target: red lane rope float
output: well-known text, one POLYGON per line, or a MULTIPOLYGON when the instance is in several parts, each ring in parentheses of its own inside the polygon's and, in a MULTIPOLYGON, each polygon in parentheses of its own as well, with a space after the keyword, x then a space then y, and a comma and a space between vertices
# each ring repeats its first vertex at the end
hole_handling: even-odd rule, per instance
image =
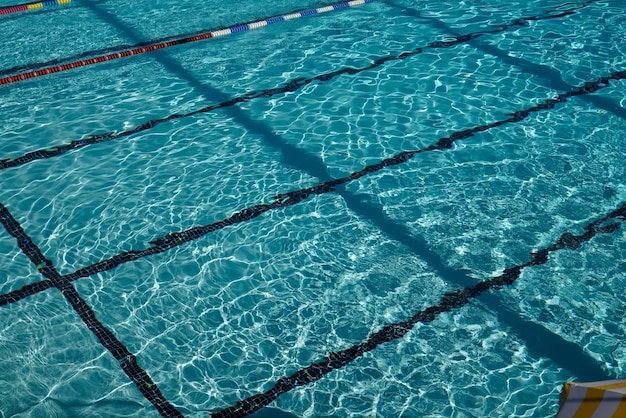
POLYGON ((189 37, 159 43, 152 45, 134 48, 126 51, 113 53, 70 63, 54 66, 10 76, 0 78, 0 85, 8 84, 46 75, 99 63, 145 53, 177 45, 194 42, 207 39, 258 28, 275 23, 315 14, 323 13, 343 8, 374 2, 376 0, 353 0, 319 8, 307 10, 286 15, 273 17, 260 21, 234 26, 228 28, 189 37))
POLYGON ((71 2, 71 0, 49 0, 47 1, 38 2, 16 5, 12 6, 0 7, 0 15, 4 15, 18 12, 38 9, 44 7, 57 5, 62 4, 67 4, 71 2))
POLYGON ((0 85, 13 83, 37 77, 86 66, 121 58, 145 53, 165 48, 176 45, 212 38, 212 33, 209 33, 177 40, 165 42, 149 46, 132 49, 127 51, 119 52, 61 65, 55 66, 2 78, 0 78, 0 85))

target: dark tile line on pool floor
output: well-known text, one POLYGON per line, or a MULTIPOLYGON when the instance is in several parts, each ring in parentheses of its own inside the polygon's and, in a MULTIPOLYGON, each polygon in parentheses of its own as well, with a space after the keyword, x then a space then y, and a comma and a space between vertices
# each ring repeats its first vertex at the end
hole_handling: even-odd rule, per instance
MULTIPOLYGON (((497 293, 482 295, 481 301, 487 311, 496 316, 501 324, 508 327, 507 331, 519 338, 527 348, 529 353, 537 358, 543 357, 566 370, 572 375, 583 381, 600 381, 612 378, 601 366, 599 362, 588 355, 578 344, 568 341, 547 328, 541 323, 524 317, 514 310, 509 309, 497 293)), ((554 90, 566 91, 573 87, 562 80, 562 74, 550 66, 529 61, 512 55, 506 51, 490 44, 487 38, 477 38, 466 42, 478 51, 494 56, 504 63, 518 68, 524 72, 534 75, 537 83, 554 90)), ((425 241, 417 247, 422 251, 416 251, 415 245, 406 244, 417 255, 428 262, 428 267, 449 283, 464 286, 472 280, 464 270, 457 270, 445 267, 442 260, 434 253, 435 259, 423 249, 427 246, 425 241)), ((422 15, 418 10, 398 4, 392 0, 384 0, 385 4, 396 9, 401 14, 416 18, 420 22, 426 22, 442 32, 455 36, 463 36, 438 18, 422 15)), ((626 110, 615 101, 598 95, 579 96, 579 100, 585 101, 618 117, 626 120, 626 110)), ((403 226, 395 223, 392 230, 381 228, 397 241, 405 242, 407 238, 393 233, 403 226)), ((407 239, 414 239, 414 233, 407 239)), ((369 216, 370 221, 375 220, 369 216)))
MULTIPOLYGON (((500 302, 496 294, 492 297, 483 297, 483 303, 501 322, 509 327, 509 331, 526 344, 530 353, 538 357, 545 357, 567 370, 573 375, 586 378, 591 381, 607 379, 607 375, 598 362, 591 358, 578 346, 565 340, 539 323, 523 318, 500 302), (540 338, 551 345, 537 343, 537 338, 540 338)), ((403 225, 388 219, 380 207, 366 203, 366 195, 357 196, 344 188, 338 188, 337 194, 346 203, 346 207, 365 220, 369 221, 390 238, 406 245, 408 250, 427 263, 429 270, 456 286, 462 287, 475 282, 466 272, 449 268, 418 234, 411 232, 403 225)), ((256 121, 248 116, 246 112, 236 106, 223 109, 223 114, 232 118, 233 122, 240 124, 250 133, 259 136, 260 142, 266 147, 279 153, 277 161, 285 167, 304 172, 320 181, 333 180, 322 159, 290 144, 263 123, 256 121)), ((175 60, 170 60, 166 54, 155 54, 155 59, 161 63, 168 71, 185 80, 197 91, 212 101, 226 101, 230 99, 223 93, 209 85, 206 81, 202 82, 186 70, 175 60)), ((126 35, 137 42, 140 38, 114 16, 96 8, 95 12, 126 35)), ((554 90, 566 91, 574 87, 567 85, 566 88, 554 90)), ((591 96, 578 96, 584 101, 591 96)), ((611 100, 594 96, 607 102, 611 100)))
MULTIPOLYGON (((124 263, 136 260, 140 258, 161 253, 187 242, 192 241, 210 233, 238 223, 251 220, 270 210, 291 206, 303 201, 312 195, 318 195, 336 191, 336 187, 389 167, 405 163, 421 153, 451 148, 454 142, 472 137, 476 133, 486 131, 503 125, 522 121, 534 113, 553 108, 559 103, 564 103, 569 98, 589 94, 609 86, 609 80, 620 80, 626 78, 626 71, 618 71, 607 76, 601 77, 594 81, 584 83, 582 86, 568 92, 559 94, 556 98, 546 100, 535 106, 512 113, 510 118, 501 120, 469 129, 455 132, 448 136, 440 139, 436 144, 421 149, 401 152, 378 163, 370 165, 345 177, 323 182, 315 186, 276 195, 273 202, 267 204, 263 203, 251 207, 245 208, 223 220, 206 225, 194 227, 184 231, 169 233, 150 242, 153 246, 140 250, 132 250, 123 252, 107 259, 79 269, 62 277, 66 280, 72 281, 110 270, 124 263)), ((0 296, 0 306, 20 300, 25 297, 33 294, 38 288, 36 284, 32 284, 0 296)))
MULTIPOLYGON (((568 342, 538 323, 521 318, 515 312, 508 310, 495 296, 484 300, 489 300, 488 307, 516 335, 527 344, 529 348, 536 356, 549 358, 573 374, 591 380, 603 380, 607 376, 599 364, 585 354, 578 346, 568 342), (535 344, 536 340, 539 336, 551 344, 535 344), (565 351, 570 355, 555 355, 565 351)), ((338 193, 346 203, 348 208, 371 222, 392 239, 404 245, 412 252, 426 262, 431 270, 450 283, 459 286, 464 286, 474 281, 465 271, 452 269, 446 266, 438 255, 430 249, 423 238, 410 232, 402 225, 388 219, 379 207, 366 202, 367 197, 354 195, 346 190, 339 189, 338 193)), ((230 113, 239 123, 243 123, 248 129, 262 136, 266 145, 285 155, 290 155, 296 158, 282 158, 284 164, 297 170, 302 170, 319 179, 326 179, 330 177, 322 161, 300 149, 289 145, 272 132, 261 128, 254 121, 238 116, 240 112, 233 112, 238 108, 231 108, 230 113)), ((219 93, 196 83, 194 77, 174 65, 157 56, 158 60, 185 79, 209 97, 220 97, 219 93)), ((46 281, 24 286, 23 295, 29 295, 48 288, 46 281)), ((607 109, 607 98, 584 96, 584 100, 595 98, 600 100, 590 100, 600 107, 607 109)), ((108 19, 105 14, 105 20, 124 31, 122 25, 114 19, 108 19)), ((400 13, 416 16, 413 10, 400 7, 400 13)), ((535 70, 533 63, 525 63, 524 70, 535 70)), ((452 30, 444 27, 444 32, 453 34, 452 30)), ((399 7, 390 1, 386 1, 387 5, 399 7)), ((572 87, 562 82, 565 90, 572 87)), ((130 32, 126 34, 131 38, 137 38, 130 32)), ((493 47, 500 53, 495 56, 507 55, 493 47)))
MULTIPOLYGON (((516 112, 517 118, 513 118, 502 121, 492 126, 488 126, 478 127, 471 130, 462 131, 463 135, 452 135, 447 139, 456 138, 453 140, 462 139, 460 136, 468 135, 467 133, 482 131, 501 124, 503 123, 516 122, 529 116, 531 112, 535 112, 540 110, 554 107, 557 103, 565 101, 565 98, 582 94, 586 94, 607 86, 609 84, 600 84, 598 83, 607 82, 611 78, 621 78, 625 75, 620 73, 621 74, 614 74, 609 77, 601 78, 595 82, 589 82, 584 86, 572 92, 561 95, 556 99, 547 102, 547 104, 539 105, 524 111, 520 111, 516 112)), ((32 294, 34 289, 38 287, 42 289, 52 286, 40 285, 34 284, 27 287, 27 293, 32 294)), ((444 144, 447 144, 446 148, 451 146, 451 141, 443 141, 444 144)), ((275 207, 285 206, 285 202, 280 203, 275 207)), ((437 149, 437 147, 429 147, 427 150, 437 149)), ((369 171, 367 170, 360 175, 364 175, 369 171)), ((297 203, 289 201, 289 205, 297 203)), ((382 165, 377 169, 383 169, 382 165)), ((67 279, 69 276, 63 276, 67 279)))
POLYGON ((46 259, 41 251, 19 224, 4 205, 0 203, 0 221, 8 233, 15 238, 20 249, 37 268, 40 273, 50 282, 52 286, 58 289, 91 332, 97 337, 100 342, 119 362, 122 369, 148 401, 153 404, 163 417, 183 417, 166 399, 157 386, 147 373, 137 364, 136 357, 97 319, 93 310, 79 294, 70 281, 65 277, 60 275, 50 260, 46 259))
MULTIPOLYGON (((21 72, 37 70, 52 66, 68 63, 78 60, 116 53, 154 45, 166 42, 190 38, 204 34, 229 28, 243 26, 251 22, 266 21, 276 18, 277 14, 259 18, 253 18, 247 21, 241 21, 238 23, 224 25, 209 29, 203 29, 187 33, 172 35, 132 44, 124 44, 87 51, 70 56, 63 57, 43 62, 37 62, 19 65, 5 69, 0 69, 0 76, 10 75, 14 75, 21 72)), ((337 3, 336 0, 317 3, 315 8, 330 6, 337 3)), ((303 8, 285 13, 280 13, 281 17, 288 14, 295 14, 310 10, 310 8, 303 8)))
MULTIPOLYGON (((388 166, 400 164, 409 160, 418 153, 440 149, 451 148, 455 141, 473 136, 477 132, 485 131, 494 127, 523 120, 535 112, 545 109, 550 109, 559 103, 565 102, 568 98, 594 92, 609 85, 608 81, 626 78, 626 72, 616 72, 607 77, 602 77, 593 82, 587 82, 584 86, 569 92, 558 95, 556 99, 551 99, 533 107, 513 113, 511 118, 467 130, 454 133, 448 137, 440 139, 436 146, 431 146, 421 150, 404 152, 354 173, 350 176, 323 183, 314 187, 284 194, 277 195, 274 203, 267 205, 262 204, 244 210, 223 221, 202 227, 197 227, 182 233, 176 233, 157 239, 155 246, 142 251, 127 252, 65 276, 61 276, 54 269, 56 276, 47 277, 50 285, 29 285, 23 294, 13 292, 7 295, 0 296, 0 305, 21 299, 28 294, 33 294, 33 290, 54 287, 60 288, 56 281, 69 284, 72 280, 89 275, 108 270, 118 265, 121 260, 130 261, 145 256, 164 251, 223 227, 236 223, 255 218, 266 211, 274 208, 290 206, 307 198, 312 194, 319 194, 333 191, 336 186, 380 170, 388 166)), ((141 384, 148 385, 143 387, 144 391, 151 391, 159 389, 149 383, 145 383, 149 378, 144 370, 145 377, 130 376, 142 391, 141 384)), ((52 267, 51 263, 42 257, 31 259, 43 272, 52 267)), ((91 312, 89 319, 93 318, 100 327, 91 324, 91 328, 100 340, 98 333, 107 332, 106 328, 94 318, 92 310, 85 305, 91 312)), ((73 306, 77 309, 78 303, 82 300, 73 287, 70 288, 75 294, 73 306)), ((115 356, 114 350, 121 348, 115 345, 107 347, 115 356)), ((8 230, 15 237, 15 231, 8 230)), ((162 400, 156 403, 162 407, 162 400)), ((129 359, 134 359, 131 353, 129 359)), ((151 402, 155 400, 147 397, 151 402)))
POLYGON ((113 131, 99 134, 91 135, 79 140, 73 140, 65 144, 32 151, 15 158, 7 158, 0 160, 0 170, 20 166, 33 161, 59 156, 76 149, 125 137, 151 129, 162 123, 212 111, 263 97, 268 98, 280 94, 297 91, 305 86, 317 81, 326 82, 344 74, 353 75, 379 67, 388 62, 400 60, 419 54, 431 49, 444 49, 476 39, 486 34, 493 34, 505 31, 511 27, 520 27, 527 26, 529 21, 536 21, 568 16, 576 13, 575 10, 585 7, 590 3, 598 0, 589 0, 579 7, 561 11, 557 14, 553 14, 554 10, 535 16, 516 19, 507 24, 500 25, 495 29, 481 31, 457 36, 454 40, 446 41, 434 41, 423 47, 419 47, 410 52, 406 52, 396 55, 390 55, 374 59, 371 65, 359 68, 347 67, 331 72, 308 78, 296 78, 280 87, 251 92, 238 96, 217 104, 208 106, 186 113, 174 114, 164 117, 150 120, 132 129, 119 132, 113 131))
MULTIPOLYGON (((47 282, 41 282, 38 284, 33 284, 32 287, 34 288, 38 286, 39 285, 43 285, 41 286, 46 287, 45 284, 47 282)), ((52 286, 47 286, 50 287, 52 286)))
MULTIPOLYGON (((480 51, 498 58, 501 62, 521 69, 525 73, 531 74, 541 80, 545 80, 544 86, 557 90, 566 90, 572 87, 563 80, 561 73, 548 65, 532 62, 512 55, 507 51, 505 51, 485 42, 483 37, 467 41, 467 43, 480 51)), ((417 10, 400 5, 391 0, 385 0, 386 5, 396 8, 400 13, 414 17, 422 21, 427 21, 434 27, 453 36, 463 36, 440 19, 424 16, 417 10)), ((585 96, 584 100, 599 108, 611 113, 620 118, 626 119, 626 109, 615 102, 602 97, 593 96, 585 96)))
POLYGON ((445 294, 439 303, 416 313, 407 320, 388 325, 371 335, 363 342, 343 350, 329 353, 322 360, 302 369, 287 377, 280 378, 272 388, 261 394, 255 395, 240 401, 234 405, 212 414, 211 418, 231 418, 242 417, 255 412, 275 400, 281 395, 293 389, 316 381, 332 371, 343 367, 380 345, 401 338, 419 323, 428 323, 434 321, 439 314, 463 307, 473 299, 490 290, 499 290, 514 283, 519 277, 523 269, 532 266, 548 263, 550 253, 566 248, 576 250, 599 233, 613 233, 619 229, 621 222, 626 221, 626 203, 623 203, 619 208, 583 227, 586 232, 580 235, 574 235, 568 232, 562 234, 552 246, 531 253, 530 261, 507 269, 500 275, 478 283, 476 285, 445 294), (601 225, 610 220, 620 221, 606 224, 601 225))
POLYGON ((626 78, 626 71, 619 71, 591 82, 587 82, 582 86, 532 107, 512 113, 510 118, 456 132, 447 137, 441 138, 436 144, 417 150, 401 152, 378 163, 369 165, 362 169, 344 177, 320 183, 318 185, 274 196, 274 201, 268 204, 261 203, 251 207, 245 208, 225 219, 208 225, 194 227, 181 232, 174 232, 158 238, 150 242, 153 246, 143 250, 127 251, 79 270, 66 276, 69 280, 73 280, 109 270, 124 262, 163 252, 179 245, 196 239, 207 234, 235 224, 253 219, 270 210, 294 205, 303 201, 312 195, 317 195, 334 192, 336 187, 389 167, 405 163, 421 153, 451 148, 454 142, 472 137, 476 133, 486 131, 507 124, 521 122, 532 114, 542 110, 551 109, 557 104, 566 102, 568 98, 592 93, 609 86, 609 80, 620 80, 626 78))

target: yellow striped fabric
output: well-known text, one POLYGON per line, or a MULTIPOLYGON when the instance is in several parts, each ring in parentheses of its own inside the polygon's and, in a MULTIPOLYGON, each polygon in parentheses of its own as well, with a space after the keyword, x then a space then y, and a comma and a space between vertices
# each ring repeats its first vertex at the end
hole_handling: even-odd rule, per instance
POLYGON ((584 383, 566 382, 563 388, 560 410, 556 418, 626 418, 626 379, 615 380, 596 382, 584 383))

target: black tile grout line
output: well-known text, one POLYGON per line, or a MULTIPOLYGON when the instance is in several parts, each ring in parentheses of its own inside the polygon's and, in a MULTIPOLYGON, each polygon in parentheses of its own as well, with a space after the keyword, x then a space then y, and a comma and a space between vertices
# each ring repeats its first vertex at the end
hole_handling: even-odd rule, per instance
MULTIPOLYGON (((11 75, 25 71, 29 71, 41 69, 47 67, 71 62, 80 59, 92 57, 96 57, 103 54, 107 54, 140 48, 171 41, 175 41, 213 32, 232 27, 242 26, 257 21, 265 21, 276 17, 276 14, 270 16, 258 18, 252 18, 246 21, 241 21, 238 23, 222 25, 211 29, 203 29, 187 33, 172 35, 155 39, 139 42, 132 44, 123 44, 84 52, 70 56, 58 58, 50 61, 18 65, 7 69, 0 69, 0 76, 11 75)), ((336 0, 319 3, 316 7, 324 7, 336 4, 336 0)), ((296 10, 284 13, 279 12, 281 17, 285 15, 310 10, 306 8, 296 10)))
POLYGON ((80 296, 69 280, 60 275, 50 260, 46 259, 39 249, 4 205, 0 202, 0 221, 8 233, 15 238, 20 249, 30 260, 47 280, 42 282, 41 287, 49 288, 54 287, 59 290, 92 333, 97 337, 99 341, 119 362, 121 368, 144 396, 159 412, 164 417, 184 417, 165 398, 157 386, 146 372, 137 364, 136 357, 97 319, 93 310, 80 296))
MULTIPOLYGON (((479 50, 498 58, 502 62, 517 67, 523 71, 546 81, 545 86, 555 89, 560 89, 564 90, 573 87, 563 81, 560 73, 553 68, 547 65, 531 62, 522 58, 512 56, 499 48, 481 41, 480 39, 473 39, 468 41, 468 44, 479 50)), ((421 15, 418 11, 398 4, 391 0, 383 0, 386 5, 396 8, 400 13, 431 22, 433 26, 453 36, 462 36, 444 22, 438 19, 421 15)), ((605 110, 621 118, 626 119, 626 109, 615 103, 601 97, 595 96, 585 96, 584 99, 597 107, 605 110)))
POLYGON ((511 23, 500 25, 495 29, 476 32, 458 36, 453 40, 432 42, 426 46, 396 55, 390 55, 377 58, 368 66, 359 68, 347 67, 331 72, 308 78, 296 78, 280 87, 250 92, 217 104, 211 105, 186 113, 174 114, 161 118, 150 120, 132 129, 119 132, 113 131, 105 133, 90 135, 82 139, 70 141, 64 144, 30 152, 15 158, 7 158, 0 160, 0 170, 12 167, 20 166, 33 161, 59 156, 73 150, 83 148, 89 145, 106 142, 131 135, 151 129, 162 123, 212 111, 218 109, 229 107, 244 102, 259 98, 297 91, 303 87, 317 81, 325 82, 344 74, 353 75, 379 67, 388 62, 400 60, 422 53, 430 49, 438 49, 447 48, 470 41, 486 34, 492 34, 502 32, 511 27, 520 26, 527 26, 529 21, 536 21, 562 17, 575 14, 575 10, 581 9, 596 0, 588 0, 578 7, 569 9, 553 15, 554 10, 548 11, 536 16, 515 19, 511 23))
MULTIPOLYGON (((581 379, 587 381, 605 380, 609 377, 599 364, 585 353, 578 345, 565 340, 550 331, 540 324, 523 318, 517 313, 505 307, 499 299, 497 294, 484 295, 481 299, 486 309, 497 315, 500 321, 508 326, 510 330, 523 340, 529 351, 540 357, 547 357, 581 379)), ((544 86, 557 90, 566 90, 572 87, 562 79, 560 73, 552 67, 540 63, 536 63, 514 56, 491 44, 485 39, 473 39, 467 43, 480 51, 498 58, 502 62, 519 68, 524 72, 534 75, 538 80, 544 80, 544 86)), ((422 15, 418 10, 396 3, 392 0, 381 0, 386 4, 397 9, 401 13, 431 23, 433 27, 453 36, 459 36, 463 35, 438 18, 422 15)), ((622 119, 626 119, 626 110, 618 104, 603 97, 595 95, 586 95, 579 98, 622 119)), ((459 276, 463 277, 467 274, 463 271, 450 271, 446 269, 441 272, 444 279, 454 273, 455 276, 448 279, 449 283, 459 283, 463 285, 460 280, 449 280, 459 276)))
POLYGON ((584 359, 583 358, 583 360, 584 360, 584 359))
MULTIPOLYGON (((539 324, 517 317, 515 313, 507 311, 500 303, 493 303, 489 306, 507 326, 532 348, 536 355, 551 358, 563 367, 575 374, 586 377, 590 380, 601 380, 606 377, 601 368, 576 346, 572 346, 566 341, 551 332, 539 324), (532 344, 538 337, 551 345, 541 344, 532 344), (570 355, 562 356, 559 352, 567 350, 570 355)), ((414 237, 400 225, 388 220, 375 206, 369 205, 359 198, 345 191, 339 190, 340 194, 346 202, 348 207, 371 221, 386 234, 407 246, 417 255, 426 261, 432 270, 451 283, 462 286, 474 282, 465 272, 447 268, 438 255, 428 248, 424 240, 414 237)), ((303 169, 319 179, 326 179, 330 177, 321 161, 294 147, 286 145, 274 134, 263 129, 259 131, 258 126, 245 119, 240 121, 249 129, 257 130, 262 135, 266 137, 267 144, 281 152, 295 156, 299 164, 294 164, 289 159, 283 162, 288 166, 293 165, 295 169, 303 169)), ((173 69, 190 80, 190 76, 174 65, 173 69)), ((214 97, 217 93, 209 91, 207 97, 214 97)), ((207 89, 195 82, 196 88, 207 89)), ((112 24, 120 26, 115 20, 111 20, 112 24)), ((133 39, 133 34, 129 32, 128 35, 133 39)), ((233 113, 232 109, 237 109, 233 108, 226 113, 233 113)), ((168 68, 172 71, 172 63, 168 68)))
POLYGON ((498 290, 511 285, 519 278, 522 270, 530 266, 545 264, 549 261, 549 253, 565 248, 576 250, 599 233, 613 233, 620 228, 621 222, 626 221, 626 203, 623 203, 619 208, 583 227, 586 232, 580 235, 574 235, 568 232, 563 233, 553 245, 530 254, 531 261, 504 270, 502 274, 480 282, 475 285, 444 294, 439 303, 416 313, 406 321, 391 324, 372 334, 363 342, 343 350, 329 353, 321 360, 306 367, 287 377, 280 378, 272 388, 261 394, 254 395, 238 402, 234 405, 211 414, 211 418, 231 418, 242 417, 255 412, 275 400, 281 395, 293 389, 316 381, 332 371, 343 367, 382 344, 404 337, 416 324, 433 322, 439 314, 463 307, 473 299, 490 290, 498 290), (610 220, 620 221, 600 226, 610 220))
MULTIPOLYGON (((340 189, 339 193, 347 203, 348 207, 369 220, 389 236, 405 245, 417 255, 426 261, 433 270, 451 283, 463 286, 473 281, 465 272, 447 268, 437 254, 428 249, 424 240, 416 238, 402 228, 402 226, 386 219, 377 207, 364 202, 364 197, 360 198, 340 189)), ((505 323, 521 338, 532 346, 532 341, 539 335, 544 339, 550 342, 550 348, 564 349, 567 343, 538 324, 515 317, 515 313, 506 311, 500 303, 493 303, 489 308, 494 310, 505 323), (519 327, 522 321, 524 327, 519 327)), ((574 353, 575 349, 569 346, 568 351, 573 354, 567 357, 559 356, 561 365, 576 374, 586 375, 591 380, 600 380, 605 377, 598 365, 585 356, 582 352, 574 353)), ((284 153, 295 154, 297 160, 304 163, 305 170, 320 179, 327 179, 329 176, 322 162, 298 149, 279 143, 279 138, 272 136, 268 144, 284 153)), ((535 345, 535 351, 537 355, 553 358, 554 351, 547 349, 545 345, 535 345)), ((295 169, 302 169, 302 164, 299 164, 295 169)), ((561 10, 567 5, 556 7, 561 10)), ((407 9, 401 8, 402 12, 406 13, 407 9)), ((562 82, 565 86, 564 90, 570 86, 562 82)), ((454 32, 445 28, 445 32, 454 32)))
MULTIPOLYGON (((223 220, 206 225, 193 227, 184 231, 169 233, 150 242, 153 246, 140 250, 131 250, 120 253, 110 258, 79 269, 72 273, 62 276, 64 280, 72 281, 110 270, 121 264, 164 252, 181 244, 195 240, 210 233, 238 223, 251 220, 270 210, 292 206, 305 200, 312 195, 319 195, 336 191, 335 187, 339 186, 389 167, 405 163, 421 153, 452 148, 454 142, 472 137, 476 133, 486 131, 504 125, 522 121, 534 113, 553 108, 559 103, 564 103, 569 98, 592 93, 609 86, 609 80, 621 80, 626 78, 626 71, 619 71, 593 81, 584 83, 584 85, 568 92, 559 94, 555 99, 549 99, 538 105, 512 113, 510 118, 501 120, 469 129, 454 132, 450 136, 439 139, 437 143, 422 149, 402 152, 382 160, 378 163, 369 165, 362 169, 344 177, 320 183, 314 186, 286 193, 281 193, 273 197, 274 201, 268 204, 263 203, 245 208, 223 220)), ((0 296, 0 306, 20 300, 34 293, 34 283, 0 296)))
MULTIPOLYGON (((256 132, 264 139, 266 143, 278 149, 284 153, 293 151, 298 158, 297 164, 284 157, 283 158, 286 166, 295 166, 300 169, 305 168, 322 175, 319 178, 325 179, 330 177, 322 168, 321 173, 318 166, 306 167, 312 158, 305 153, 294 147, 283 143, 278 135, 272 132, 263 125, 248 118, 236 107, 225 109, 224 113, 231 116, 235 121, 240 123, 246 127, 250 132, 256 132)), ((155 54, 157 60, 162 64, 170 71, 182 78, 186 78, 194 88, 201 92, 207 97, 216 98, 216 100, 226 100, 225 94, 200 83, 192 76, 185 71, 178 63, 167 59, 167 55, 163 55, 155 54)), ((113 25, 117 27, 130 38, 136 38, 130 29, 119 23, 114 16, 93 8, 97 12, 113 25)))
MULTIPOLYGON (((535 355, 549 358, 576 375, 585 377, 589 380, 602 380, 606 377, 601 368, 589 357, 576 346, 572 345, 539 324, 517 317, 515 313, 507 311, 500 303, 492 303, 489 307, 505 323, 531 348, 535 355), (549 346, 545 344, 532 344, 538 338, 542 338, 549 346), (559 354, 566 350, 570 354, 566 356, 559 354)), ((340 189, 339 193, 346 202, 348 207, 368 219, 390 237, 405 245, 417 255, 427 262, 431 269, 452 284, 463 286, 474 282, 465 272, 447 268, 438 255, 428 248, 424 240, 415 237, 399 225, 389 220, 374 206, 366 204, 360 198, 340 189)), ((269 144, 283 153, 287 152, 296 156, 299 162, 306 162, 305 169, 318 178, 325 178, 329 177, 321 161, 314 158, 296 148, 289 147, 285 150, 285 145, 277 144, 278 139, 274 138, 269 144)))

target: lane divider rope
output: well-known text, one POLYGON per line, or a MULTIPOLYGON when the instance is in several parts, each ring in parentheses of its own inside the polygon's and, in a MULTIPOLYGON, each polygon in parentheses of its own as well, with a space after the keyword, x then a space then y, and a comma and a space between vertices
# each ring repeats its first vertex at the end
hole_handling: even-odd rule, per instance
POLYGON ((121 52, 113 53, 60 65, 49 67, 34 71, 27 72, 11 76, 0 78, 0 85, 8 84, 64 71, 131 56, 151 52, 169 47, 228 35, 234 33, 250 30, 266 26, 271 24, 307 16, 329 12, 335 10, 361 5, 373 2, 376 0, 353 0, 313 9, 306 10, 285 15, 272 17, 262 20, 233 26, 223 29, 183 38, 173 40, 136 48, 121 52))
POLYGON ((446 49, 478 38, 486 34, 494 34, 513 28, 528 26, 528 22, 555 18, 573 14, 575 10, 584 7, 592 0, 589 1, 575 8, 571 8, 558 14, 551 10, 541 15, 519 18, 509 23, 500 25, 496 28, 491 28, 458 36, 452 39, 443 41, 434 41, 424 46, 415 48, 411 51, 371 59, 371 64, 361 67, 344 67, 334 71, 320 74, 309 78, 295 78, 281 86, 262 90, 249 92, 218 104, 210 105, 185 113, 178 113, 159 118, 149 120, 131 129, 126 130, 87 135, 83 138, 36 150, 17 157, 0 159, 0 170, 23 165, 34 161, 56 157, 71 151, 95 144, 111 141, 149 130, 164 122, 185 118, 261 98, 269 98, 283 93, 294 92, 314 82, 325 83, 341 75, 356 75, 362 72, 375 69, 387 63, 408 58, 431 49, 446 49))
POLYGON ((47 0, 47 1, 28 3, 10 6, 0 7, 0 15, 6 15, 19 12, 39 9, 45 7, 58 5, 65 4, 69 4, 72 0, 47 0))
MULTIPOLYGON (((45 61, 33 62, 26 64, 17 64, 10 68, 0 69, 0 77, 13 75, 28 71, 33 71, 79 60, 114 53, 164 42, 198 35, 212 30, 204 28, 193 32, 175 34, 133 44, 122 44, 107 46, 107 47, 80 52, 70 56, 59 57, 45 61)), ((512 23, 507 25, 507 27, 519 24, 524 24, 528 25, 528 22, 562 17, 574 14, 579 10, 586 7, 600 0, 586 0, 584 3, 568 4, 568 8, 564 10, 564 6, 558 6, 541 14, 517 19, 512 23)), ((500 28, 499 24, 493 28, 500 28)), ((490 30, 491 35, 496 32, 490 30)), ((480 34, 488 32, 480 31, 480 34)))

